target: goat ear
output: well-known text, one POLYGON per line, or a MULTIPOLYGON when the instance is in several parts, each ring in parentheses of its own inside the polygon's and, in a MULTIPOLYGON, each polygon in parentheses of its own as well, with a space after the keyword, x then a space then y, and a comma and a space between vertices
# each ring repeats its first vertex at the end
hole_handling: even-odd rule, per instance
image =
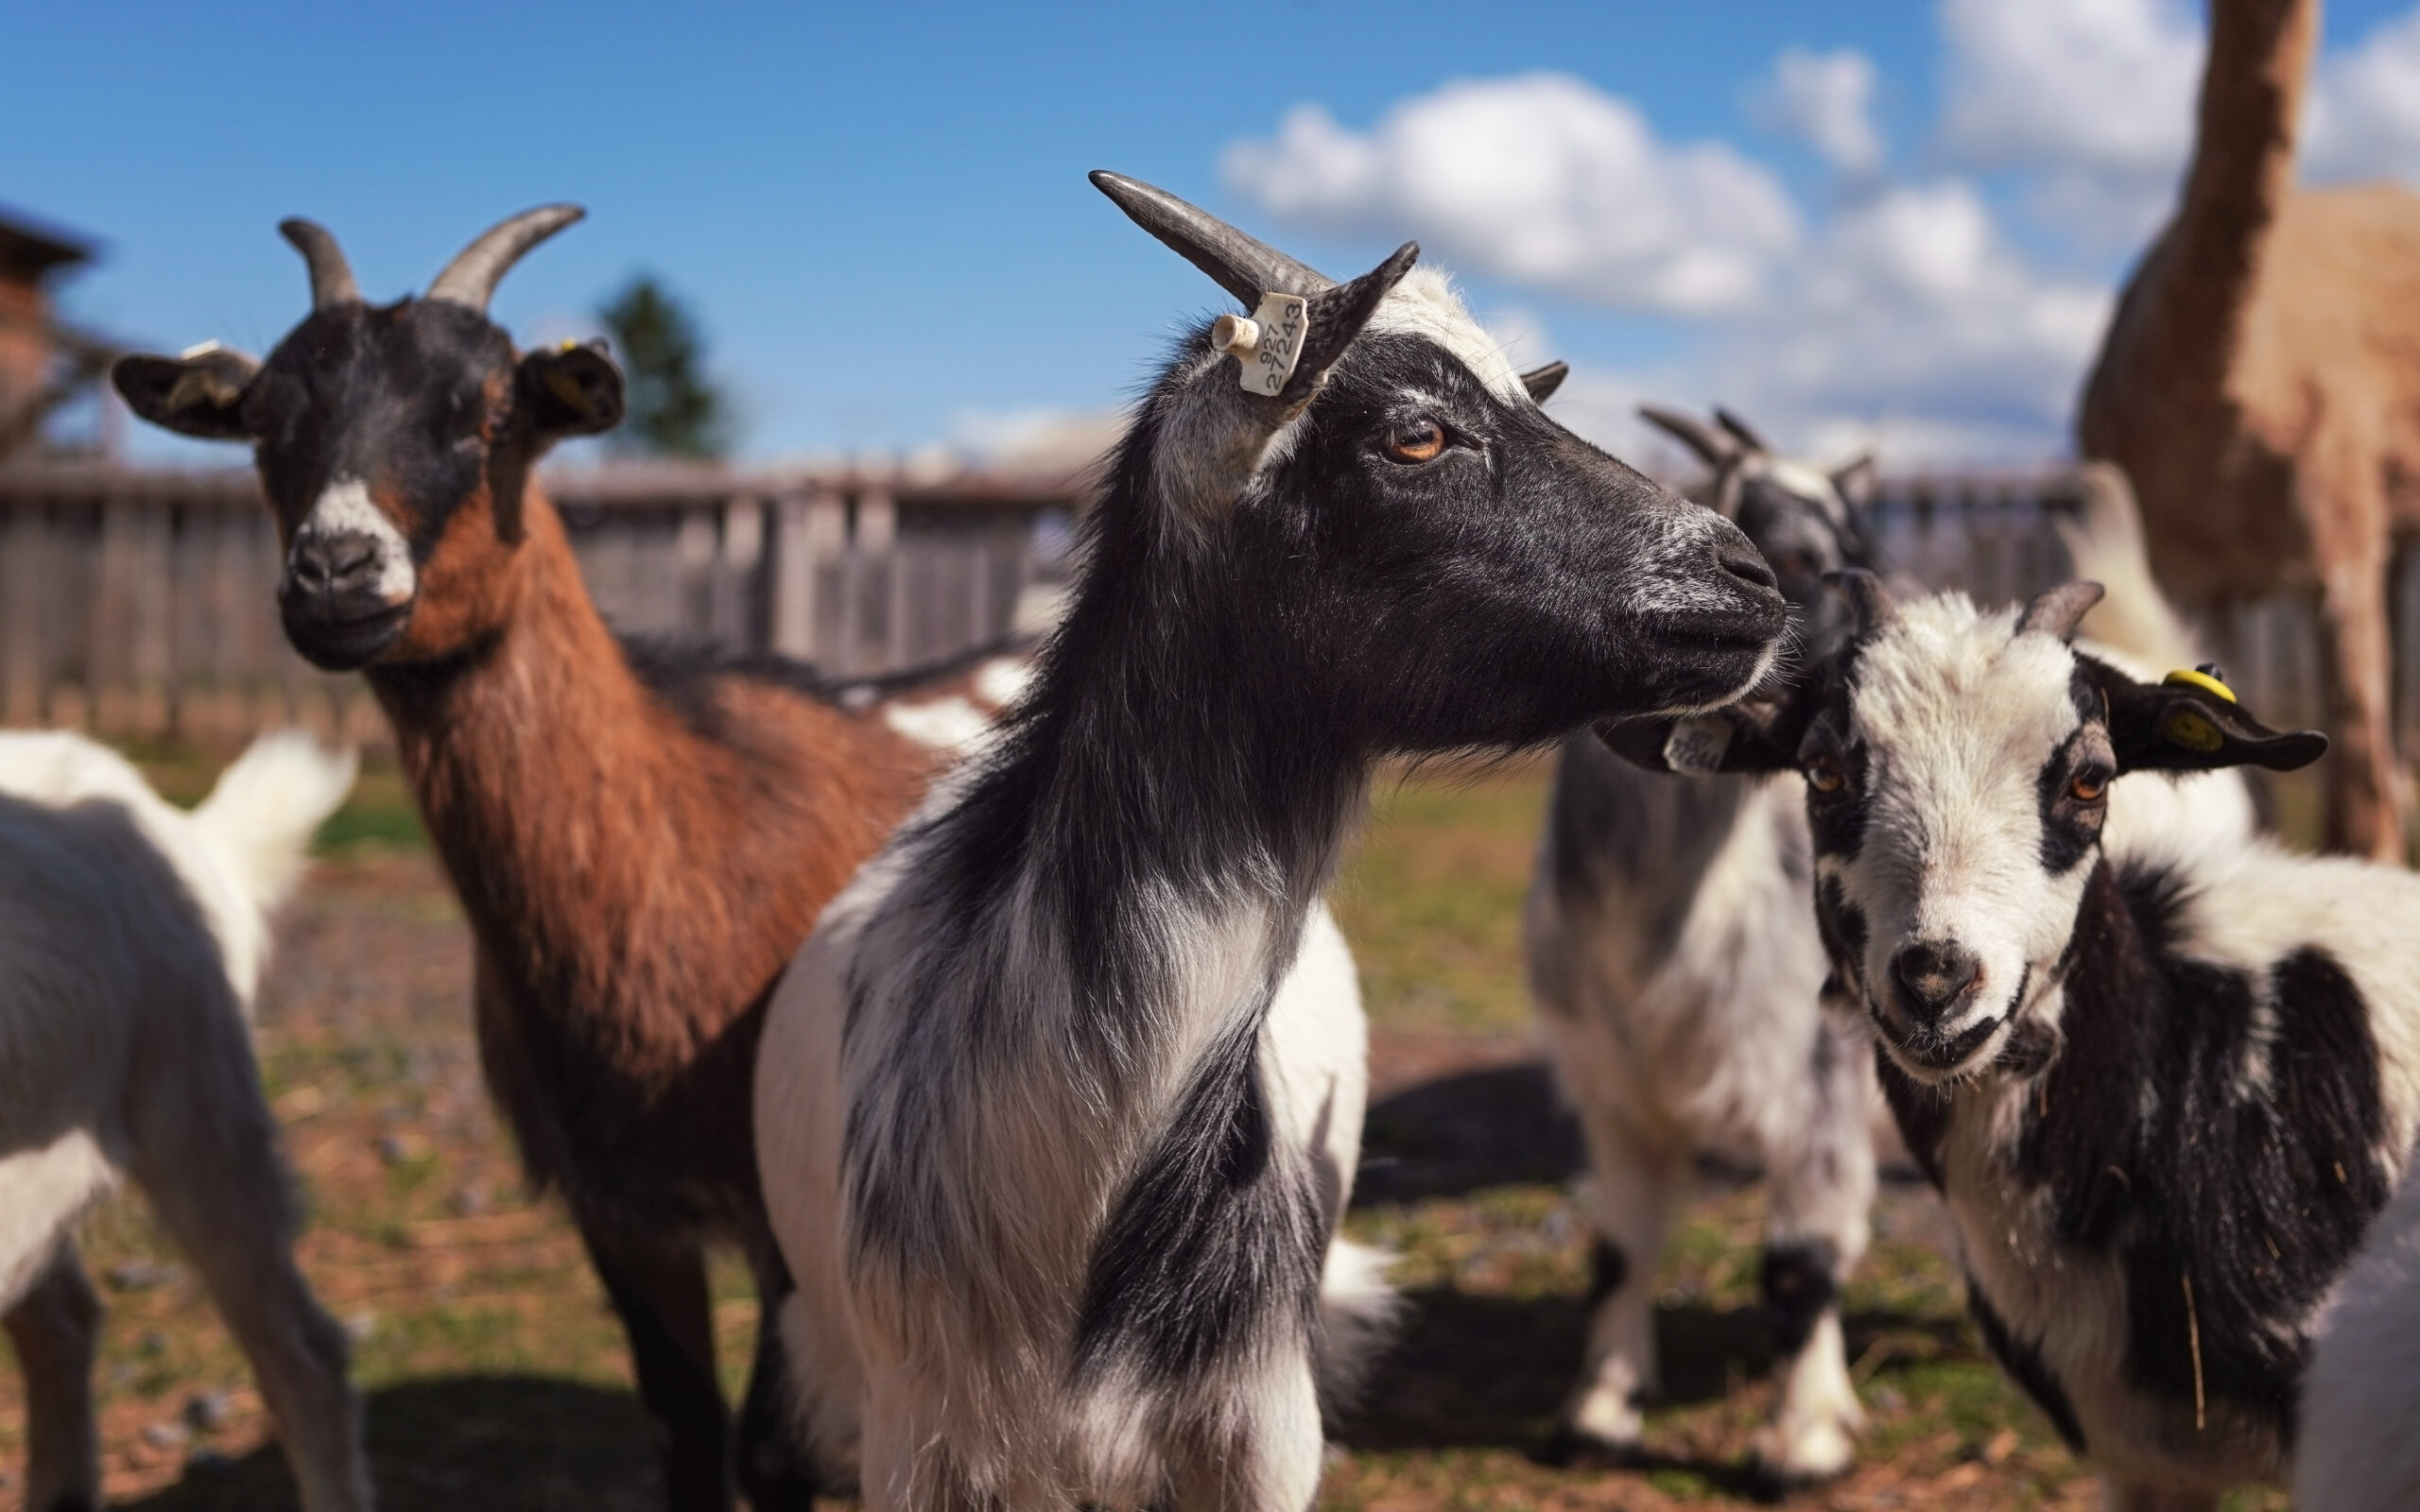
POLYGON ((1418 243, 1407 242, 1376 268, 1348 283, 1310 295, 1306 314, 1307 327, 1295 370, 1276 400, 1289 411, 1308 401, 1318 390, 1329 371, 1357 339, 1381 301, 1411 269, 1419 258, 1418 243))
POLYGON ((2296 770, 2317 761, 2327 749, 2328 738, 2317 730, 2276 731, 2259 723, 2242 710, 2214 672, 2176 672, 2159 684, 2144 684, 2095 658, 2079 656, 2077 662, 2103 696, 2113 751, 2120 773, 2140 770, 2188 771, 2256 765, 2277 771, 2296 770))
POLYGON ((1814 679, 1805 672, 1772 696, 1758 696, 1696 715, 1599 721, 1593 731, 1616 755, 1647 770, 1699 776, 1768 773, 1795 769, 1800 747, 1819 703, 1814 679))
POLYGON ((1875 455, 1869 452, 1832 472, 1830 477, 1836 490, 1853 514, 1861 514, 1872 505, 1878 490, 1878 470, 1875 455))
POLYGON ((138 417, 177 433, 207 439, 251 439, 240 417, 242 399, 261 365, 250 355, 212 343, 178 356, 130 355, 119 358, 111 369, 112 385, 138 417))
POLYGON ((519 389, 532 416, 535 433, 541 439, 601 433, 619 423, 625 413, 625 383, 602 338, 586 343, 566 342, 556 348, 529 353, 521 360, 518 370, 519 389))
POLYGON ((1520 381, 1532 402, 1542 405, 1558 390, 1569 373, 1569 364, 1560 361, 1555 361, 1520 374, 1520 381))

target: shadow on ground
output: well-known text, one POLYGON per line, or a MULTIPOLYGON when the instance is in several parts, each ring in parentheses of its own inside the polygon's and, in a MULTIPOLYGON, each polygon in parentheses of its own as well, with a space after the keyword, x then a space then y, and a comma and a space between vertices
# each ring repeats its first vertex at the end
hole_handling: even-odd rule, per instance
MULTIPOLYGON (((367 1403, 369 1449, 382 1512, 653 1512, 661 1504, 648 1427, 631 1393, 546 1378, 521 1376, 465 1376, 415 1381, 372 1393, 367 1403)), ((172 1486, 119 1505, 143 1512, 287 1512, 299 1503, 281 1451, 271 1442, 238 1460, 197 1463, 172 1486)))
MULTIPOLYGON (((1563 1399, 1579 1368, 1585 1313, 1580 1297, 1557 1296, 1525 1299, 1469 1295, 1445 1287, 1409 1295, 1403 1336, 1376 1371, 1363 1403, 1340 1424, 1340 1441, 1356 1450, 1505 1449, 1532 1456, 1546 1450, 1563 1399)), ((1662 1403, 1681 1407, 1721 1400, 1769 1375, 1774 1362, 1770 1333, 1760 1308, 1685 1304, 1658 1306, 1654 1325, 1665 1375, 1662 1403)), ((1857 1359, 1876 1339, 1924 1335, 1935 1353, 1965 1354, 1969 1348, 1956 1321, 1881 1312, 1851 1314, 1843 1320, 1849 1355, 1857 1359)), ((1767 1487, 1742 1466, 1648 1456, 1631 1468, 1688 1469, 1730 1495, 1759 1496, 1767 1487)))
POLYGON ((1439 1076, 1378 1100, 1371 1107, 1365 1127, 1363 1162, 1355 1190, 1356 1206, 1418 1201, 1511 1184, 1560 1184, 1580 1172, 1583 1157, 1577 1125, 1564 1108, 1547 1066, 1539 1060, 1439 1076))

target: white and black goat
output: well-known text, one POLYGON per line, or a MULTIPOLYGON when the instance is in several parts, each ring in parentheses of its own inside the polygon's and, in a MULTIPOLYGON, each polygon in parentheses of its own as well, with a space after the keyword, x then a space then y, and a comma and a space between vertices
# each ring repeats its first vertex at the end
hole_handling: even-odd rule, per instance
POLYGON ((1786 616, 1770 574, 1734 525, 1666 493, 1547 420, 1439 275, 1413 271, 1414 247, 1342 286, 1149 185, 1103 173, 1094 181, 1137 221, 1258 312, 1196 327, 1163 370, 1110 465, 1073 606, 999 747, 948 783, 831 906, 773 999, 758 1066, 759 1154, 776 1232, 799 1286, 785 1320, 805 1424, 830 1458, 857 1444, 867 1504, 877 1510, 1131 1506, 1301 1512, 1314 1498, 1322 1445, 1314 1373, 1340 1351, 1330 1321, 1351 1254, 1331 1246, 1357 1159, 1364 1043, 1351 995, 1290 968, 1328 932, 1318 904, 1379 761, 1393 754, 1533 747, 1597 716, 1717 703, 1770 666, 1786 616))
MULTIPOLYGON (((1640 1448, 1642 1400, 1657 1386, 1651 1285, 1672 1213, 1688 1190, 1695 1157, 1709 1150, 1761 1165, 1772 1188, 1762 1278, 1766 1309, 1784 1365, 1774 1418, 1756 1444, 1759 1464, 1782 1480, 1827 1477, 1849 1465, 1860 1415, 1843 1350, 1837 1295, 1866 1247, 1876 1169, 1869 1130, 1873 1078, 1863 1034, 1818 1007, 1825 959, 1810 916, 1809 847, 1799 791, 1788 778, 1704 779, 1639 769, 1584 732, 1563 748, 1525 916, 1527 969, 1549 1059, 1583 1130, 1592 1177, 1584 1205, 1595 1234, 1588 1342, 1550 1456, 1627 1458, 1640 1448)), ((1773 568, 1810 647, 1837 636, 1843 610, 1822 585, 1824 573, 1876 562, 1861 511, 1871 493, 1870 459, 1829 472, 1777 457, 1748 426, 1720 409, 1715 427, 1651 405, 1640 413, 1687 444, 1712 471, 1691 495, 1737 523, 1773 568)))
MULTIPOLYGON (((1727 770, 1802 772, 1813 845, 1818 922, 1834 972, 1825 990, 1875 1029, 1882 1086, 1910 1149, 1943 1193, 1962 1242, 1972 1310, 1985 1343, 2071 1446, 2097 1465, 2119 1507, 2211 1507, 2230 1484, 2284 1479, 2292 1465, 2307 1337, 2321 1302, 2388 1196, 2420 1121, 2420 973, 2408 944, 2420 924, 2420 879, 2396 868, 2292 855, 2209 816, 2196 773, 2250 764, 2288 770, 2318 758, 2325 737, 2265 730, 2205 673, 2145 683, 2068 644, 2100 587, 2069 583, 2015 610, 1986 614, 1955 593, 1895 608, 1875 578, 1849 576, 1862 628, 1841 651, 1806 668, 1782 696, 1676 727, 1672 738, 1727 770)), ((1652 725, 1607 733, 1622 749, 1654 759, 1652 725)))
POLYGON ((187 1254, 252 1368, 310 1512, 351 1512, 372 1504, 342 1330, 319 1308, 290 1252, 297 1215, 250 1045, 250 1005, 268 951, 268 911, 291 886, 310 835, 350 789, 354 765, 297 735, 266 736, 223 775, 209 799, 191 815, 165 804, 121 757, 73 733, 0 733, 0 1300, 26 1381, 29 1450, 25 1505, 39 1512, 98 1507, 101 1488, 91 1375, 101 1309, 74 1250, 72 1225, 123 1176, 142 1186, 163 1226, 187 1254))

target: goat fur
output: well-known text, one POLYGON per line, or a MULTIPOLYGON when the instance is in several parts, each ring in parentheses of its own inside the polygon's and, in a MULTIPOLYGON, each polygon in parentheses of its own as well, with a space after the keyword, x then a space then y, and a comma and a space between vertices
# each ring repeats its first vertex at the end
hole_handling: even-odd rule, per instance
POLYGON ((326 754, 302 734, 266 735, 223 774, 209 799, 190 815, 164 802, 123 758, 75 733, 0 733, 0 1300, 27 1381, 29 1507, 99 1504, 98 1446, 90 1378, 100 1308, 77 1259, 71 1227, 123 1177, 132 1177, 194 1266, 251 1366, 310 1512, 354 1512, 372 1505, 357 1400, 346 1383, 346 1337, 318 1305, 291 1256, 297 1216, 249 1042, 251 1006, 269 949, 268 914, 295 882, 309 837, 351 788, 354 758, 326 754))

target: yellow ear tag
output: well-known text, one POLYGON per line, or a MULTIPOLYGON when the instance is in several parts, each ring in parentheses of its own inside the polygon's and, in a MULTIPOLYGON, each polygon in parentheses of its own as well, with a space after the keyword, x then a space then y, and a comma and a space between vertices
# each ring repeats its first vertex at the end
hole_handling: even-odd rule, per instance
POLYGON ((2162 685, 2199 688, 2233 705, 2238 702, 2236 694, 2219 678, 2202 670, 2178 669, 2166 674, 2162 685))
POLYGON ((2217 725, 2199 710, 2187 706, 2173 709, 2163 717, 2158 728, 2160 736, 2170 745, 2200 753, 2217 752, 2225 744, 2225 737, 2217 725))

